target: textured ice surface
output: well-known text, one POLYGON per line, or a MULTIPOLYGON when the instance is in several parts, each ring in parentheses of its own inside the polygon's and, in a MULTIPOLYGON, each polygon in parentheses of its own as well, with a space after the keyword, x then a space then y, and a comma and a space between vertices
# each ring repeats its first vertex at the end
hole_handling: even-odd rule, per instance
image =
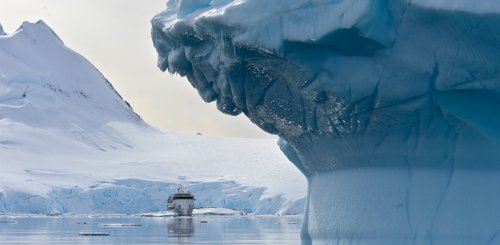
POLYGON ((228 139, 163 132, 146 124, 119 95, 97 69, 81 56, 67 48, 52 30, 42 21, 35 23, 24 23, 15 33, 0 36, 0 212, 12 213, 139 213, 165 210, 168 196, 177 190, 178 184, 184 184, 196 195, 196 207, 221 207, 242 210, 249 213, 298 213, 303 211, 306 185, 305 180, 280 152, 274 140, 238 139, 228 139))
POLYGON ((309 238, 318 243, 338 242, 348 244, 354 239, 360 243, 441 243, 498 243, 500 227, 500 186, 500 76, 500 6, 497 1, 407 0, 385 1, 301 0, 251 1, 247 0, 194 2, 182 1, 168 1, 167 9, 152 19, 152 37, 158 53, 158 67, 186 77, 205 101, 215 101, 222 112, 233 115, 243 113, 263 130, 280 136, 282 150, 308 178, 310 186, 307 214, 303 232, 305 240, 309 238))

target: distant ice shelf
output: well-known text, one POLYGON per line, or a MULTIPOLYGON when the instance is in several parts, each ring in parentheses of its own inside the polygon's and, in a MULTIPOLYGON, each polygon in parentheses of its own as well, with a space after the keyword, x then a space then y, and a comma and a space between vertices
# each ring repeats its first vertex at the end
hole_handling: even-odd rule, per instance
MULTIPOLYGON (((106 182, 85 188, 73 187, 55 187, 45 196, 39 196, 32 193, 9 190, 0 193, 0 210, 6 213, 62 215, 67 214, 132 214, 151 213, 162 214, 161 212, 167 210, 167 197, 175 192, 178 187, 178 181, 173 183, 135 179, 128 180, 118 180, 114 182, 106 182)), ((290 201, 278 196, 265 197, 263 193, 264 189, 243 186, 233 181, 219 181, 215 182, 184 183, 196 195, 195 207, 217 207, 221 209, 216 208, 197 210, 198 214, 209 214, 212 210, 214 214, 229 214, 226 210, 239 210, 244 213, 269 214, 302 214, 304 209, 305 200, 290 201)), ((15 189, 15 185, 9 188, 15 189)))

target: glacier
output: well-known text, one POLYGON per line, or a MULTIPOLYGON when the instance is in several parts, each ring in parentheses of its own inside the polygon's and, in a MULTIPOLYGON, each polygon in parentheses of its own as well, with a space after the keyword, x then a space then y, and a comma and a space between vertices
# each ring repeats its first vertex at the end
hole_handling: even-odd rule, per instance
POLYGON ((305 204, 306 180, 281 153, 275 139, 235 139, 182 134, 158 129, 146 123, 117 92, 109 81, 84 57, 68 48, 52 29, 42 21, 34 23, 25 22, 13 33, 0 33, 0 214, 51 214, 55 215, 78 214, 136 214, 165 211, 167 207, 168 196, 174 193, 181 183, 192 191, 196 198, 196 207, 212 207, 236 209, 247 213, 266 214, 302 214, 305 204))
POLYGON ((500 107, 500 6, 496 1, 440 0, 349 1, 345 0, 277 0, 273 1, 227 0, 169 0, 164 11, 152 18, 152 39, 158 54, 158 66, 161 70, 185 76, 205 102, 216 101, 218 110, 230 115, 243 114, 265 131, 279 136, 282 151, 308 179, 309 188, 302 234, 304 244, 500 244, 500 118, 497 113, 500 107))

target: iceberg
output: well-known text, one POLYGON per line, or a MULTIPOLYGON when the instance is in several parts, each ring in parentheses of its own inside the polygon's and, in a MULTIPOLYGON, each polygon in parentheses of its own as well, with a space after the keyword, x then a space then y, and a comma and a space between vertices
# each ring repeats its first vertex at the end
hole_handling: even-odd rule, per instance
POLYGON ((206 102, 216 101, 219 110, 230 115, 243 114, 265 131, 279 136, 282 151, 308 179, 309 188, 302 234, 304 244, 500 244, 500 118, 500 28, 500 5, 495 1, 439 0, 352 1, 342 0, 281 0, 269 1, 229 0, 195 1, 169 0, 165 10, 152 19, 152 39, 158 54, 158 66, 161 70, 185 76, 206 102))

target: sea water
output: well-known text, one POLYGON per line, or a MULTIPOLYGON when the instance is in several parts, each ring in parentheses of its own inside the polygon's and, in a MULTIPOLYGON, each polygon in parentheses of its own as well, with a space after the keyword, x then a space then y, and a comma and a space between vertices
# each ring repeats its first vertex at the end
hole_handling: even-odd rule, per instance
POLYGON ((183 217, 164 217, 160 218, 121 216, 70 216, 58 217, 36 216, 0 216, 0 244, 127 244, 300 244, 300 233, 301 217, 297 216, 205 216, 183 217))

